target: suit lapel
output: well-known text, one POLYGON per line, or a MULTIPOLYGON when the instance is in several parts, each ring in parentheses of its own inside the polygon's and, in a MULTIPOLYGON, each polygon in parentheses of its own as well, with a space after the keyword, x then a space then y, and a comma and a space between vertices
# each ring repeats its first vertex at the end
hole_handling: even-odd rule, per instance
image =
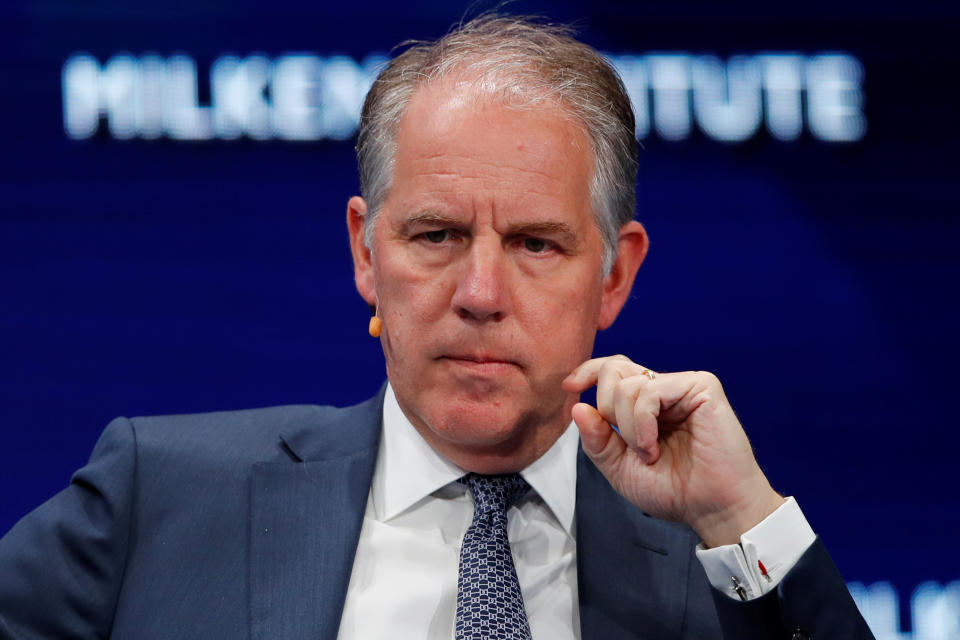
POLYGON ((350 409, 331 411, 316 422, 281 434, 281 440, 289 456, 287 460, 254 465, 251 488, 250 571, 251 637, 255 640, 277 640, 309 637, 332 640, 336 638, 379 446, 383 391, 376 398, 350 409))
POLYGON ((619 496, 581 450, 578 455, 577 488, 577 547, 581 634, 583 640, 607 640, 625 637, 649 640, 666 640, 680 637, 686 603, 688 570, 692 543, 689 535, 679 534, 676 526, 651 518, 619 496))
MULTIPOLYGON (((310 637, 332 640, 336 638, 377 455, 381 429, 383 388, 378 396, 354 408, 330 411, 315 422, 280 434, 288 459, 254 465, 251 482, 250 569, 251 637, 255 640, 278 640, 310 637)), ((686 602, 691 536, 679 533, 676 526, 648 517, 614 492, 598 470, 580 450, 577 465, 577 547, 581 632, 582 640, 609 640, 622 637, 661 640, 679 638, 686 602)))

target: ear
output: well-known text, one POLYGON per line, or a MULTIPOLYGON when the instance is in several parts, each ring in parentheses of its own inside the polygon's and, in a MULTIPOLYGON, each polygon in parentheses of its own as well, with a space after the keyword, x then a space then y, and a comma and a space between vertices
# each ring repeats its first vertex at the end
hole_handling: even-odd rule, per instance
POLYGON ((602 299, 598 321, 598 329, 603 330, 612 325, 630 294, 636 274, 646 256, 649 245, 649 239, 643 226, 638 221, 632 221, 620 228, 617 256, 610 273, 604 278, 602 299))
POLYGON ((362 298, 371 306, 375 306, 377 300, 374 283, 371 250, 364 245, 364 226, 367 207, 365 200, 358 196, 352 196, 348 202, 347 211, 347 222, 351 251, 353 257, 356 287, 362 298))

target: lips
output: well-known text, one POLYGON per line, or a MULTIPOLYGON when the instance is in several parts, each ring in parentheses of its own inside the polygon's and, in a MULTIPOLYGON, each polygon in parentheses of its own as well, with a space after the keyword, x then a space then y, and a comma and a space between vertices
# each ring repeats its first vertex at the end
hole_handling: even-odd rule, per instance
POLYGON ((495 355, 468 353, 454 353, 450 354, 445 354, 441 357, 478 363, 501 363, 516 364, 513 360, 495 355))
POLYGON ((513 360, 497 355, 482 353, 453 353, 441 355, 440 359, 445 360, 455 365, 479 372, 494 373, 502 372, 511 369, 520 367, 519 363, 513 360))

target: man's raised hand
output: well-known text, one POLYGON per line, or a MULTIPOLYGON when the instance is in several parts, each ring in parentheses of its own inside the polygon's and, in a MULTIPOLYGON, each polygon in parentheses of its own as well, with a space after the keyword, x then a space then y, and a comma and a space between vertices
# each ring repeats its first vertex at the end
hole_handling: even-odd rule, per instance
POLYGON ((579 393, 596 384, 597 408, 581 402, 574 406, 571 414, 580 431, 584 450, 618 492, 651 515, 688 524, 708 547, 739 542, 740 535, 771 513, 784 501, 771 487, 755 459, 747 438, 715 375, 705 372, 655 373, 621 355, 588 360, 575 369, 561 384, 566 391, 579 393), (615 424, 621 433, 614 431, 609 425, 615 424))

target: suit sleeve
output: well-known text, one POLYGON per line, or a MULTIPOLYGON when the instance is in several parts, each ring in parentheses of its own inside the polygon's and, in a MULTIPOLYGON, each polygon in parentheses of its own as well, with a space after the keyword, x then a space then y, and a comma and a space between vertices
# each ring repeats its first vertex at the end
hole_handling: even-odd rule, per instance
POLYGON ((829 640, 873 640, 874 636, 861 615, 847 589, 845 583, 821 541, 818 537, 774 590, 757 599, 741 602, 713 588, 713 595, 724 638, 732 640, 760 639, 829 640))
POLYGON ((130 531, 134 525, 131 506, 137 466, 134 430, 127 419, 116 419, 108 425, 98 442, 87 465, 74 474, 68 487, 22 519, 0 541, 0 639, 53 638, 101 638, 109 636, 124 569, 130 531))

